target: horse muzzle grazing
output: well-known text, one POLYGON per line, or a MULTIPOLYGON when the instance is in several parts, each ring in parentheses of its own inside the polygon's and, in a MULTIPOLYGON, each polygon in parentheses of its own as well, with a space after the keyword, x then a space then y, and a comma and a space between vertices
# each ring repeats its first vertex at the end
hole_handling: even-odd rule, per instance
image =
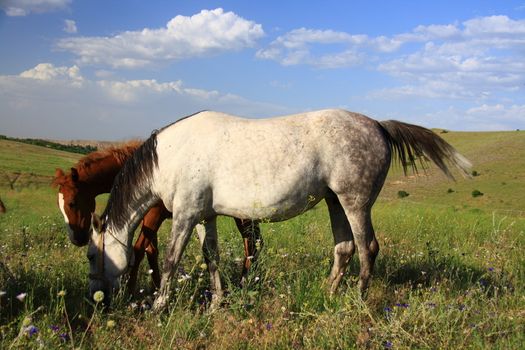
POLYGON ((89 229, 87 232, 79 228, 78 226, 74 225, 66 224, 66 227, 69 239, 72 244, 79 247, 82 247, 88 244, 90 235, 91 235, 91 231, 89 229))

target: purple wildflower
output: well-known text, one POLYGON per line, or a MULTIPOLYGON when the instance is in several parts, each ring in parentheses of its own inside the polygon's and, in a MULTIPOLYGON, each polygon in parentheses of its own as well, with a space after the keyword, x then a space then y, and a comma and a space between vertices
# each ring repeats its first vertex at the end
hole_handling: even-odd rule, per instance
POLYGON ((408 308, 409 306, 409 304, 405 303, 396 303, 395 306, 397 307, 404 308, 408 308))
POLYGON ((388 313, 392 312, 392 308, 389 307, 385 307, 384 310, 387 314, 388 313))
POLYGON ((494 267, 490 267, 489 266, 488 271, 493 272, 494 271, 494 267))
POLYGON ((383 343, 383 347, 387 349, 391 349, 393 347, 393 343, 390 341, 384 341, 383 343))
POLYGON ((484 287, 488 285, 488 282, 484 279, 480 279, 479 284, 483 287, 484 287))
POLYGON ((59 327, 55 325, 51 325, 49 328, 54 332, 58 332, 59 331, 59 327))
POLYGON ((269 331, 272 329, 272 325, 269 321, 266 325, 266 330, 269 331))
POLYGON ((29 336, 30 337, 38 333, 39 329, 33 325, 31 325, 26 328, 26 331, 29 336))

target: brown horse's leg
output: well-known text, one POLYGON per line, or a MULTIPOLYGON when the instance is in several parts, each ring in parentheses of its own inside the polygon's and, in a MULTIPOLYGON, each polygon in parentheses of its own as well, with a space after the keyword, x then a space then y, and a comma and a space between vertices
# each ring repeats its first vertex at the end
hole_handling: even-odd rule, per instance
POLYGON ((171 214, 161 202, 150 209, 144 216, 140 233, 134 247, 135 259, 134 264, 130 272, 130 276, 128 282, 128 291, 135 291, 139 267, 146 253, 148 259, 149 265, 152 271, 153 288, 157 289, 160 285, 160 270, 158 260, 158 247, 157 232, 160 226, 165 219, 171 216, 171 214))
POLYGON ((254 221, 235 218, 235 223, 243 238, 244 244, 244 250, 245 256, 242 273, 241 280, 241 285, 244 284, 246 278, 249 270, 252 265, 256 262, 258 254, 257 246, 262 247, 263 242, 258 222, 254 221))
POLYGON ((146 237, 141 233, 137 239, 133 248, 134 252, 134 259, 133 264, 131 267, 127 284, 127 292, 130 294, 134 294, 136 287, 138 272, 140 264, 144 257, 145 251, 145 243, 146 237))
POLYGON ((162 202, 160 202, 151 209, 144 218, 144 223, 143 232, 148 239, 148 243, 145 247, 149 265, 152 271, 152 275, 153 285, 155 289, 159 289, 161 279, 158 258, 159 253, 158 248, 157 232, 161 225, 167 218, 171 217, 171 213, 165 207, 162 202))

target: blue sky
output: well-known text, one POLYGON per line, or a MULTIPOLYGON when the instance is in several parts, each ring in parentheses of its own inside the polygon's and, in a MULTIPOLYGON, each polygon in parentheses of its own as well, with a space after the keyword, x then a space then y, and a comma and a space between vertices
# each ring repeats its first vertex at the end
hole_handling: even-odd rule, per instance
POLYGON ((147 136, 153 130, 198 110, 211 109, 254 118, 273 116, 326 108, 343 108, 362 113, 379 120, 396 119, 425 126, 459 130, 511 130, 525 128, 525 1, 251 1, 148 1, 0 0, 0 134, 19 137, 116 140, 147 136))

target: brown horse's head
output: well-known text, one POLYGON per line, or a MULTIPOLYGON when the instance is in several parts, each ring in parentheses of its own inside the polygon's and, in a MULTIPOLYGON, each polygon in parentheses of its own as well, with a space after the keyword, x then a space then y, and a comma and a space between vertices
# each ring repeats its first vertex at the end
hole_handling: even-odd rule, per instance
POLYGON ((89 189, 87 185, 80 180, 79 171, 75 168, 71 168, 71 172, 66 175, 63 170, 57 168, 54 180, 53 185, 58 186, 59 190, 58 195, 58 205, 64 217, 70 241, 77 246, 83 246, 87 244, 90 238, 91 224, 91 215, 95 210, 95 194, 89 189))

